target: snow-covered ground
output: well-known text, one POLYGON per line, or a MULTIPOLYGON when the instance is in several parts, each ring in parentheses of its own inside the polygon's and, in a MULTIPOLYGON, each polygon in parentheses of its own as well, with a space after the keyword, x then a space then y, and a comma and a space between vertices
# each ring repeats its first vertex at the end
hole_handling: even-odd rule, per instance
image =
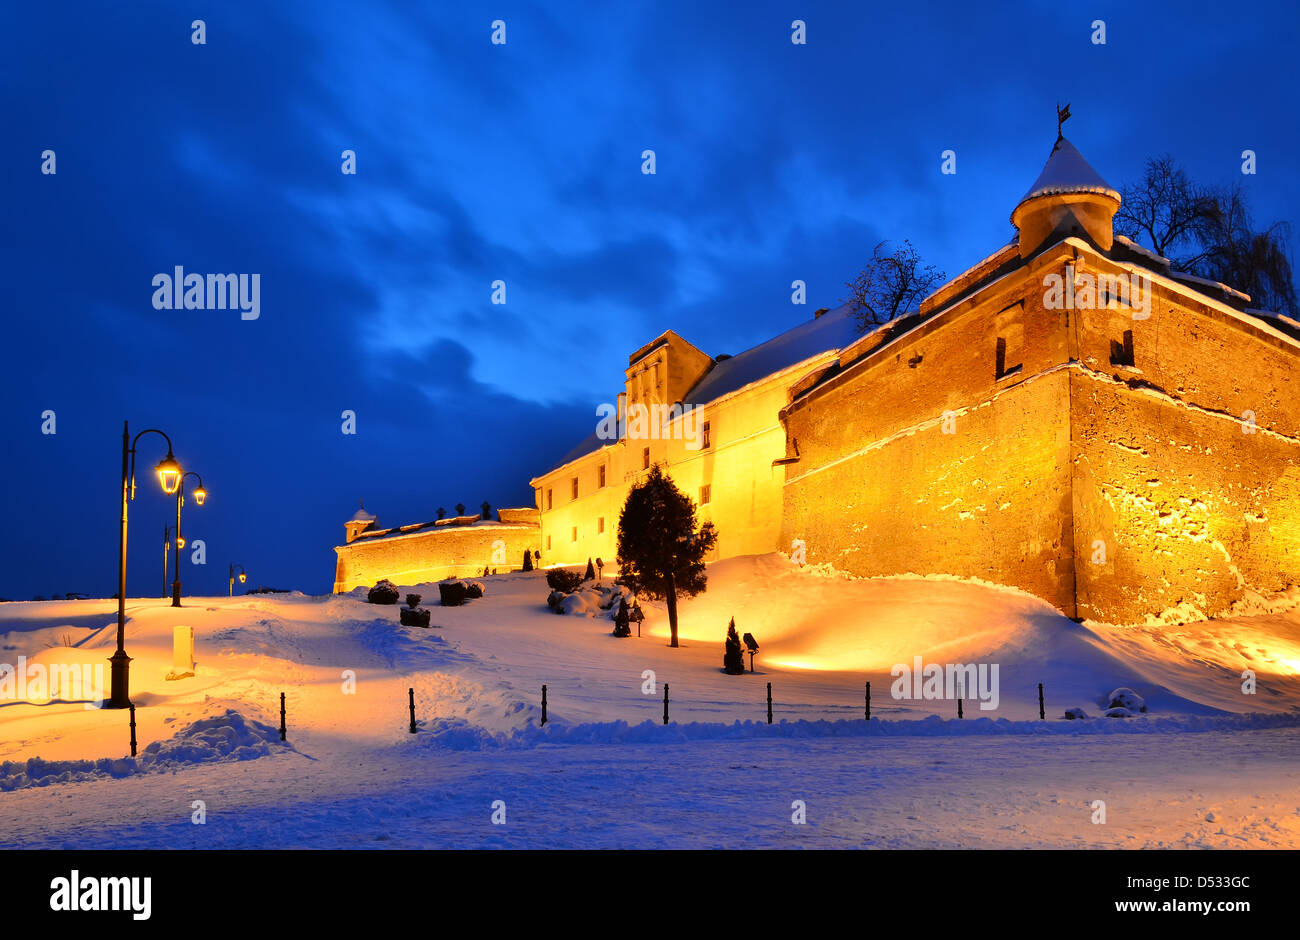
MULTIPOLYGON (((614 639, 608 614, 555 616, 546 608, 544 572, 483 577, 486 595, 458 608, 438 607, 436 584, 402 588, 424 595, 435 625, 428 630, 398 626, 398 607, 367 604, 364 591, 337 597, 286 595, 189 599, 180 611, 161 599, 129 601, 127 635, 140 755, 130 759, 128 715, 28 693, 29 702, 6 699, 0 666, 0 845, 162 847, 317 846, 328 847, 1187 846, 1300 847, 1300 613, 1294 596, 1256 604, 1234 618, 1197 624, 1129 627, 1073 623, 1036 598, 1006 588, 938 578, 848 579, 770 555, 712 564, 708 592, 681 605, 681 648, 669 649, 663 608, 648 604, 640 638, 614 639), (891 698, 891 667, 922 662, 998 665, 997 709, 983 711, 972 691, 958 721, 955 701, 891 698), (761 644, 754 675, 724 675, 722 638, 731 617, 761 644), (174 625, 195 628, 197 674, 169 681, 174 625), (1097 718, 1120 686, 1135 690, 1149 710, 1132 718, 1097 718), (279 692, 286 692, 288 744, 278 741, 279 692), (419 733, 409 733, 408 688, 414 689, 419 733), (541 685, 548 686, 548 724, 539 728, 541 685), (1048 721, 1038 721, 1037 683, 1044 685, 1048 721), (771 682, 775 725, 766 725, 766 685, 771 682), (872 722, 864 721, 864 683, 870 681, 872 722), (663 726, 663 684, 668 683, 671 724, 663 726), (1246 669, 1255 674, 1256 694, 1242 692, 1246 669), (1094 718, 1064 721, 1071 707, 1094 718), (207 822, 193 823, 199 800, 207 822)), ((115 602, 89 600, 0 604, 0 664, 103 663, 115 645, 115 602)))

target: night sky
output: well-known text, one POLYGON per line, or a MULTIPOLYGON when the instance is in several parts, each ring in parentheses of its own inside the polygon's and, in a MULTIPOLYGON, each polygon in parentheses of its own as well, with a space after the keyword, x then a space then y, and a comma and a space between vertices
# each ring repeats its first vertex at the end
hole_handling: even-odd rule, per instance
MULTIPOLYGON (((1056 136, 1055 104, 1072 103, 1066 134, 1113 186, 1138 177, 1146 158, 1168 151, 1204 183, 1244 182, 1259 223, 1300 219, 1294 72, 1297 14, 1293 3, 1135 5, 1038 3, 999 13, 971 3, 489 3, 46 3, 6 4, 0 18, 5 217, 0 598, 116 590, 121 422, 168 431, 183 465, 202 474, 211 498, 186 510, 185 535, 206 542, 207 566, 182 565, 186 593, 225 593, 228 562, 244 564, 252 584, 328 593, 343 526, 362 498, 383 526, 428 521, 439 507, 532 505, 528 483, 593 429, 596 407, 619 391, 627 354, 670 327, 710 354, 738 353, 837 303, 879 239, 904 239, 953 277, 1010 239, 1009 213, 1041 169, 1056 136), (154 310, 152 278, 180 264, 187 272, 260 274, 261 317, 245 322, 236 310, 154 310), (1241 176, 1241 151, 1258 152, 1258 175, 1241 176), (807 281, 807 306, 791 306, 792 280, 807 281), (943 150, 957 152, 957 174, 939 173, 943 150), (205 19, 207 45, 191 43, 192 19, 205 19), (790 43, 795 18, 807 21, 807 45, 790 43), (506 45, 491 44, 492 20, 506 21, 506 45), (1106 21, 1106 46, 1091 43, 1093 19, 1106 21), (346 149, 356 151, 356 176, 339 172, 346 149), (656 151, 657 174, 641 173, 644 149, 656 151), (44 150, 55 150, 57 174, 40 173, 44 150), (343 410, 356 412, 357 434, 342 434, 343 410), (506 282, 506 304, 490 303, 495 280, 506 282), (55 411, 57 434, 42 434, 44 411, 55 411)), ((175 512, 151 473, 166 445, 142 438, 129 563, 129 595, 162 594, 162 528, 175 512)))

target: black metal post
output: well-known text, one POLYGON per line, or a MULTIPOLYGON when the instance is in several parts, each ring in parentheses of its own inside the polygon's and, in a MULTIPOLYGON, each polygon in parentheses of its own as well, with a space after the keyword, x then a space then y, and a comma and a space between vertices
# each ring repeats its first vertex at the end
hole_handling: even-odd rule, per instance
POLYGON ((127 538, 128 529, 129 465, 130 438, 128 422, 124 421, 122 457, 121 506, 119 538, 118 619, 116 651, 110 659, 111 669, 111 691, 108 705, 112 708, 129 707, 129 664, 131 659, 124 650, 127 538))
POLYGON ((871 717, 870 710, 870 682, 868 681, 865 685, 865 719, 869 721, 871 717))
POLYGON ((961 720, 963 717, 963 706, 962 697, 963 693, 960 685, 958 685, 957 694, 957 717, 961 720))
POLYGON ((184 480, 182 479, 178 487, 176 497, 176 536, 174 544, 174 569, 172 587, 172 607, 181 607, 181 584, 179 575, 180 569, 179 555, 181 540, 181 512, 184 488, 184 480))
POLYGON ((134 704, 129 704, 130 714, 130 739, 131 757, 137 756, 136 720, 135 719, 135 708, 134 704))
POLYGON ((286 732, 286 718, 285 693, 281 691, 280 696, 280 741, 287 741, 286 732))
POLYGON ((164 578, 163 583, 164 589, 162 595, 165 599, 167 595, 168 574, 169 566, 169 554, 171 549, 170 540, 170 527, 165 525, 164 530, 164 551, 163 555, 164 561, 164 578))
POLYGON ((769 725, 773 723, 772 702, 772 683, 768 682, 767 685, 767 722, 769 725))
POLYGON ((1040 720, 1045 720, 1043 684, 1040 682, 1038 685, 1038 700, 1039 704, 1040 720))
MULTIPOLYGON (((121 508, 119 535, 118 612, 117 647, 111 659, 111 692, 106 708, 129 708, 129 664, 131 659, 124 650, 126 575, 126 559, 128 535, 128 507, 131 495, 135 447, 130 435, 128 422, 124 420, 123 431, 121 508)), ((164 437, 168 445, 168 472, 179 472, 179 468, 175 461, 170 438, 160 430, 149 428, 137 434, 135 440, 147 433, 157 433, 164 437)), ((163 463, 159 467, 161 480, 163 463)))
POLYGON ((409 731, 413 734, 417 732, 415 713, 414 693, 413 688, 408 688, 410 717, 410 724, 409 731))
POLYGON ((663 722, 665 725, 669 723, 669 685, 665 682, 664 689, 664 707, 663 722))
POLYGON ((540 725, 543 726, 547 723, 547 687, 544 683, 542 687, 541 712, 541 718, 540 725))

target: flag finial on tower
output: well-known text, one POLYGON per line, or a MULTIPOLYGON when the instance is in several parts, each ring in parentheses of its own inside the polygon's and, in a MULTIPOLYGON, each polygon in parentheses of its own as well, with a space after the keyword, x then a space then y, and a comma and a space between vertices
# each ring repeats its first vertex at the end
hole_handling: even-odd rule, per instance
POLYGON ((1063 108, 1058 104, 1056 108, 1058 120, 1058 140, 1063 139, 1063 133, 1062 128, 1065 121, 1069 119, 1070 115, 1070 106, 1068 102, 1063 108))

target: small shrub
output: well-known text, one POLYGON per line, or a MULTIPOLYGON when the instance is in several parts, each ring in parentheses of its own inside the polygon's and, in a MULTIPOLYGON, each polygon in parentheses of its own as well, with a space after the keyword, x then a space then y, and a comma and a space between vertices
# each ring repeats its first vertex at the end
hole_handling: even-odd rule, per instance
POLYGON ((560 568, 548 570, 546 578, 548 586, 557 591, 567 594, 576 590, 582 582, 583 578, 580 574, 560 568))
POLYGON ((560 614, 564 614, 563 604, 563 600, 566 595, 562 592, 557 590, 552 590, 548 595, 547 600, 547 604, 553 613, 560 614))
POLYGON ((442 606, 460 606, 464 604, 468 593, 468 586, 462 581, 445 581, 439 582, 440 602, 442 606))
POLYGON ((390 580, 382 579, 370 589, 367 596, 370 603, 391 605, 397 603, 399 595, 398 588, 390 580))
POLYGON ((428 628, 430 624, 431 611, 424 609, 404 608, 399 611, 401 625, 428 628))

